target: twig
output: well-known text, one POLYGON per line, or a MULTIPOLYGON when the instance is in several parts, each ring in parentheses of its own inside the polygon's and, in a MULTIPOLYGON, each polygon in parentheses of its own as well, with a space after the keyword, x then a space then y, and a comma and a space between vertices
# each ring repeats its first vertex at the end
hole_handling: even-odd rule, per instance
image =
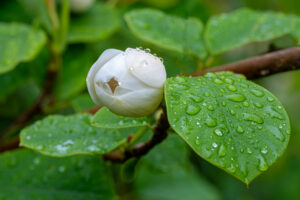
POLYGON ((103 155, 103 158, 110 161, 123 163, 124 162, 133 157, 140 157, 146 154, 155 146, 163 141, 168 135, 167 130, 168 130, 170 126, 166 117, 165 113, 163 113, 160 118, 157 125, 154 129, 154 133, 151 139, 144 143, 139 144, 130 149, 123 151, 125 152, 117 151, 116 151, 106 154, 103 155))
POLYGON ((249 79, 254 79, 263 77, 282 72, 300 69, 300 47, 289 48, 269 53, 259 56, 254 57, 240 61, 220 66, 208 69, 204 71, 191 74, 189 75, 196 76, 200 76, 208 72, 231 71, 237 73, 243 74, 249 79))
POLYGON ((19 139, 20 140, 18 136, 17 138, 15 138, 11 140, 5 144, 1 146, 0 147, 0 151, 1 153, 7 151, 11 150, 16 149, 19 147, 19 141, 20 143, 19 139))

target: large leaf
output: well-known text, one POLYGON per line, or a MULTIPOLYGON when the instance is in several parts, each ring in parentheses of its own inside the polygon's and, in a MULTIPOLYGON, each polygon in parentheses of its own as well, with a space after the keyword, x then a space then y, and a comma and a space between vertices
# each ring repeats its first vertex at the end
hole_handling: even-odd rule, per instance
POLYGON ((0 74, 12 70, 19 62, 29 61, 33 59, 37 55, 41 49, 41 47, 45 44, 46 40, 45 34, 42 31, 34 29, 29 26, 23 24, 11 23, 0 23, 0 74))
POLYGON ((42 120, 26 128, 21 131, 21 146, 33 149, 47 155, 54 156, 67 156, 77 154, 103 154, 111 151, 125 142, 128 135, 135 132, 137 129, 105 129, 95 128, 90 125, 91 115, 85 114, 79 114, 71 116, 61 116, 57 115, 49 116, 42 120))
POLYGON ((200 58, 205 58, 207 53, 206 52, 203 40, 203 26, 200 20, 195 18, 191 18, 185 19, 174 16, 168 15, 158 10, 150 9, 142 9, 128 12, 125 16, 126 22, 128 23, 129 27, 134 34, 141 39, 154 44, 158 46, 163 48, 173 50, 182 53, 190 52, 196 55, 200 58))
POLYGON ((87 42, 92 42, 104 39, 111 35, 119 26, 119 20, 117 15, 114 10, 110 7, 99 3, 95 3, 86 13, 79 15, 73 16, 70 23, 70 27, 68 36, 68 40, 70 43, 87 42))
POLYGON ((274 39, 290 33, 294 30, 294 23, 289 17, 285 15, 280 13, 268 12, 263 12, 255 11, 245 8, 243 8, 227 14, 222 14, 218 16, 213 17, 209 20, 206 28, 205 37, 207 45, 209 49, 212 54, 218 54, 241 46, 249 43, 254 42, 266 41, 274 39))
POLYGON ((220 73, 210 73, 203 77, 191 78, 193 77, 177 77, 168 79, 165 88, 165 95, 167 106, 168 119, 172 127, 190 146, 195 152, 208 161, 224 170, 242 181, 248 184, 258 175, 267 169, 284 151, 288 143, 290 135, 290 125, 287 113, 279 101, 269 92, 265 89, 253 83, 243 79, 243 76, 226 72, 220 73))
POLYGON ((120 128, 135 127, 146 126, 146 125, 150 126, 151 122, 150 123, 150 118, 146 117, 141 117, 137 118, 133 117, 126 117, 118 115, 115 114, 110 111, 109 110, 108 108, 104 107, 105 108, 101 108, 94 116, 92 120, 92 125, 96 127, 105 128, 120 128))
POLYGON ((115 197, 107 170, 102 160, 96 157, 80 156, 75 156, 67 158, 54 158, 43 156, 30 150, 17 150, 19 151, 10 152, 0 156, 0 199, 29 200, 39 200, 43 199, 48 200, 56 200, 60 199, 69 200, 83 200, 87 199, 94 200, 111 200, 115 197))
POLYGON ((188 148, 180 138, 176 135, 172 134, 162 143, 156 147, 148 154, 142 158, 140 165, 138 165, 137 175, 135 185, 136 192, 139 199, 146 200, 199 200, 214 200, 221 199, 217 190, 201 176, 194 171, 188 158, 188 148))
POLYGON ((56 83, 55 88, 56 97, 61 100, 64 100, 74 96, 79 93, 86 88, 86 77, 89 70, 92 65, 93 61, 93 56, 90 55, 90 49, 82 46, 73 46, 65 53, 61 72, 59 75, 56 83))

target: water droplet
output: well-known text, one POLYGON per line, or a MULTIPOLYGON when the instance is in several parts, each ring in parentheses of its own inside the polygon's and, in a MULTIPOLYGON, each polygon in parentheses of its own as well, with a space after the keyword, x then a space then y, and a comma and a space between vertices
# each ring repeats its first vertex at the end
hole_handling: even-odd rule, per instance
POLYGON ((198 103, 204 100, 203 99, 203 98, 199 96, 194 95, 190 95, 190 97, 194 102, 198 103))
POLYGON ((227 89, 234 92, 235 91, 237 90, 235 86, 233 85, 227 85, 227 89))
POLYGON ((223 81, 220 79, 217 78, 213 80, 215 82, 213 83, 219 84, 223 84, 223 81))
POLYGON ((227 155, 226 154, 226 147, 222 144, 219 149, 218 154, 220 157, 227 155))
POLYGON ((224 81, 229 84, 233 84, 234 81, 231 79, 230 78, 226 78, 224 81))
POLYGON ((26 139, 29 140, 31 139, 31 136, 26 136, 26 139))
POLYGON ((265 147, 262 147, 260 151, 261 151, 262 154, 267 154, 268 153, 267 146, 263 146, 265 147))
POLYGON ((270 106, 266 106, 265 109, 270 115, 272 118, 276 118, 281 120, 284 119, 283 116, 272 107, 270 106))
POLYGON ((175 78, 176 82, 181 83, 182 83, 186 82, 185 78, 184 78, 180 76, 176 76, 175 78))
POLYGON ((261 124, 265 121, 260 117, 258 115, 246 113, 243 113, 243 118, 247 121, 251 121, 261 124))
POLYGON ((217 78, 217 75, 214 73, 208 72, 210 73, 206 73, 204 76, 204 77, 213 78, 217 78))
POLYGON ((288 128, 288 130, 286 130, 286 132, 289 136, 291 133, 291 132, 288 128))
POLYGON ((190 115, 194 115, 198 113, 200 113, 198 112, 202 109, 201 108, 199 105, 195 104, 188 104, 186 111, 186 113, 190 115))
POLYGON ((230 113, 231 115, 235 115, 237 113, 232 109, 230 109, 230 113))
POLYGON ((214 130, 214 133, 219 136, 223 136, 223 133, 221 129, 218 128, 214 130))
POLYGON ((198 137, 197 135, 196 139, 195 143, 197 144, 195 145, 200 145, 199 135, 198 137))
POLYGON ((208 115, 207 116, 207 117, 205 121, 205 124, 210 127, 215 127, 217 124, 215 120, 211 117, 208 115))
POLYGON ((226 106, 226 102, 224 101, 222 101, 222 105, 225 106, 226 106))
POLYGON ((248 107, 249 106, 249 102, 248 101, 244 101, 243 104, 243 106, 248 107))
POLYGON ((215 148, 219 147, 218 146, 218 144, 214 142, 213 141, 212 146, 215 148))
POLYGON ((279 141, 284 141, 285 139, 284 135, 281 133, 280 129, 274 126, 267 126, 267 128, 270 132, 271 133, 277 138, 275 139, 281 140, 279 141))
POLYGON ((263 105, 257 102, 253 104, 258 108, 262 108, 263 106, 263 105))
POLYGON ((254 152, 248 147, 247 146, 246 150, 248 154, 252 154, 254 152))
POLYGON ((268 166, 263 156, 259 155, 261 156, 258 157, 259 161, 258 169, 261 171, 266 171, 268 168, 268 166))
POLYGON ((258 97, 260 97, 264 96, 264 92, 261 91, 256 89, 253 89, 249 91, 251 92, 251 93, 258 97))
POLYGON ((229 95, 228 95, 225 97, 229 100, 236 102, 241 102, 245 100, 246 99, 244 95, 240 94, 231 94, 229 95))
POLYGON ((207 108, 209 109, 207 110, 213 111, 214 109, 215 108, 211 105, 210 104, 207 108))
POLYGON ((239 124, 237 128, 238 129, 236 129, 238 133, 243 133, 244 131, 244 130, 239 124))
POLYGON ((231 163, 230 167, 227 168, 228 171, 232 173, 234 173, 236 171, 236 167, 232 164, 231 163))
POLYGON ((274 98, 273 97, 269 97, 266 99, 270 102, 273 102, 274 100, 274 98))
POLYGON ((209 97, 210 95, 210 93, 209 92, 205 92, 204 95, 204 96, 209 97))

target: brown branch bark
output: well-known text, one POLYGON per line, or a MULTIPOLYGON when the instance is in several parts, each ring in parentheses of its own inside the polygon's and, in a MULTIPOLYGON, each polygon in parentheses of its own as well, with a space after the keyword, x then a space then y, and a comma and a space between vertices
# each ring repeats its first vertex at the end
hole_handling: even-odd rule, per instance
POLYGON ((243 74, 249 79, 254 79, 263 77, 282 72, 300 69, 300 47, 293 47, 265 54, 260 56, 256 56, 251 58, 236 62, 216 67, 205 70, 204 71, 191 74, 189 75, 196 76, 200 76, 208 72, 233 71, 231 72, 243 74))
POLYGON ((137 158, 142 156, 146 154, 155 146, 160 143, 166 138, 167 138, 168 134, 167 130, 168 130, 170 126, 166 117, 165 113, 163 113, 160 118, 157 125, 154 129, 154 133, 151 139, 146 142, 137 145, 130 149, 123 151, 125 152, 116 151, 106 154, 103 155, 103 158, 110 161, 123 163, 124 162, 131 158, 135 157, 137 158))

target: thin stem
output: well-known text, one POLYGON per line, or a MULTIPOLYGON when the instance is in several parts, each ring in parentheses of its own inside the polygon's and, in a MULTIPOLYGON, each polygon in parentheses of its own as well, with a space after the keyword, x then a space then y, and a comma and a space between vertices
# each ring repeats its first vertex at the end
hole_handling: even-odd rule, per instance
POLYGON ((289 48, 269 53, 259 56, 254 57, 240 61, 224 65, 208 69, 201 72, 194 73, 189 75, 196 76, 200 76, 208 72, 231 71, 237 73, 243 74, 249 79, 254 79, 263 77, 282 72, 300 69, 300 47, 289 48))
POLYGON ((66 44, 66 40, 69 27, 69 21, 70 13, 69 0, 64 0, 62 1, 61 14, 61 19, 60 34, 60 42, 59 40, 60 46, 60 52, 63 52, 65 50, 66 44))
POLYGON ((128 144, 128 148, 129 147, 132 145, 141 138, 148 129, 148 127, 144 126, 145 127, 141 127, 134 135, 130 140, 128 144))

